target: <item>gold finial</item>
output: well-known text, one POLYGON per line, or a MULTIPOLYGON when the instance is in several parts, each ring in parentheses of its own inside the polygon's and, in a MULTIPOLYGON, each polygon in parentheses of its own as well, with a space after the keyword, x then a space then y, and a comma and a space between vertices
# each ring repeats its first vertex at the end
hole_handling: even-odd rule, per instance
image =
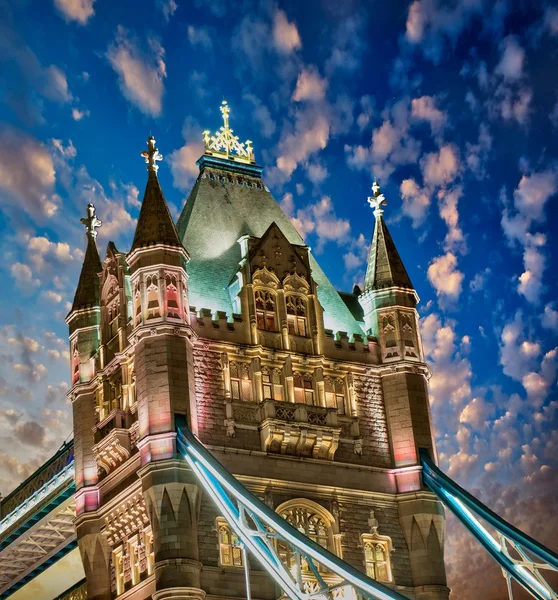
POLYGON ((224 125, 213 135, 211 135, 209 130, 203 131, 203 138, 205 146, 205 153, 214 156, 218 156, 244 163, 255 163, 253 152, 252 142, 249 140, 243 143, 238 142, 238 136, 233 135, 233 129, 230 128, 229 123, 230 108, 224 99, 220 107, 224 125))
POLYGON ((154 136, 150 136, 147 141, 148 149, 141 152, 141 156, 144 157, 145 161, 147 165, 147 170, 152 171, 156 174, 159 168, 156 162, 163 159, 162 155, 155 146, 156 142, 154 136))
POLYGON ((377 218, 384 214, 383 206, 387 205, 387 202, 384 196, 380 190, 380 186, 377 181, 374 181, 372 185, 373 196, 367 198, 369 204, 374 210, 374 216, 377 218))
POLYGON ((91 236, 92 238, 96 238, 97 234, 96 228, 101 227, 102 223, 96 216, 96 210, 93 204, 89 202, 87 209, 87 218, 81 218, 80 221, 85 226, 87 235, 91 236))

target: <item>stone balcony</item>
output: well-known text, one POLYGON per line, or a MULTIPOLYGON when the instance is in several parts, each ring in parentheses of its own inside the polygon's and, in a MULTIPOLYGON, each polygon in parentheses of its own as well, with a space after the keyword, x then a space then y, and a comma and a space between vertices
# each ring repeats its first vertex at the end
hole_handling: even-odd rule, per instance
POLYGON ((137 421, 131 412, 120 409, 113 409, 94 429, 94 434, 95 444, 92 449, 98 466, 102 476, 110 473, 129 458, 135 445, 135 437, 137 437, 137 421))
POLYGON ((262 451, 294 456, 333 460, 339 443, 341 428, 338 422, 337 409, 278 401, 267 399, 258 404, 232 403, 228 405, 226 424, 230 434, 234 433, 234 427, 241 427, 247 429, 257 429, 260 434, 262 451))

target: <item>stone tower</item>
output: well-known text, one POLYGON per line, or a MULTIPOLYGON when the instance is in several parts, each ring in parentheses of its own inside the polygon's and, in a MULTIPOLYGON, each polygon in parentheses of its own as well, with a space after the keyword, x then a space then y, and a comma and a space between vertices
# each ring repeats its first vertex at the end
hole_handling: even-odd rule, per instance
MULTIPOLYGON (((245 598, 244 555, 233 532, 176 452, 175 418, 180 414, 215 457, 249 489, 310 537, 362 571, 416 600, 448 599, 443 559, 444 517, 440 505, 421 483, 418 448, 435 453, 416 307, 418 299, 382 217, 384 200, 376 183, 372 199, 376 223, 363 293, 338 293, 263 182, 250 142, 240 143, 229 127, 229 107, 222 103, 223 126, 214 136, 204 131, 205 152, 198 162, 200 173, 175 227, 156 175, 160 156, 152 137, 143 153, 149 175, 132 247, 124 254, 110 242, 102 263, 94 241, 100 222, 90 206, 86 220, 88 245, 73 307, 69 315, 75 441, 77 536, 90 599, 205 599, 245 598)), ((282 596, 270 577, 255 563, 249 565, 253 598, 272 600, 282 596)), ((309 592, 317 586, 311 571, 302 575, 309 592)), ((281 558, 289 564, 294 558, 288 548, 277 547, 281 558)), ((321 576, 335 583, 335 574, 324 572, 321 576)))

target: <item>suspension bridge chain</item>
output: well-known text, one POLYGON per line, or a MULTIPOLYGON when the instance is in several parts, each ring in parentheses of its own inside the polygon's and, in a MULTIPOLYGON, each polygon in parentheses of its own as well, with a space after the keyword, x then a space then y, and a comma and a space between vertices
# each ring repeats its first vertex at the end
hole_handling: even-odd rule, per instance
POLYGON ((558 600, 558 593, 554 591, 544 577, 542 572, 547 571, 558 572, 558 555, 508 523, 462 488, 440 470, 425 451, 421 451, 421 459, 424 483, 470 532, 500 566, 506 579, 509 597, 513 600, 512 579, 517 582, 537 600, 558 600), (496 532, 497 538, 488 531, 483 522, 489 524, 496 532))

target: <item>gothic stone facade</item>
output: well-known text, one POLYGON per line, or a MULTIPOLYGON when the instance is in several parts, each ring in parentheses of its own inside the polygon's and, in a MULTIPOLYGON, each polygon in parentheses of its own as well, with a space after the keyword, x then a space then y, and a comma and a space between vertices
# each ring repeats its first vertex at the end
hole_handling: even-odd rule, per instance
MULTIPOLYGON (((445 522, 442 507, 420 482, 419 447, 435 453, 427 390, 428 367, 424 364, 416 310, 417 298, 382 217, 383 196, 374 187, 375 228, 364 290, 342 295, 335 291, 307 247, 264 185, 253 159, 211 151, 210 144, 199 162, 200 174, 176 227, 169 213, 157 177, 158 153, 152 138, 146 155, 148 181, 132 248, 127 254, 110 243, 101 262, 94 239, 99 222, 91 206, 86 220, 88 245, 74 305, 68 317, 72 363, 71 397, 74 418, 77 537, 85 571, 88 600, 246 598, 242 555, 235 535, 176 452, 175 416, 184 414, 193 432, 236 478, 298 528, 349 563, 415 600, 448 599, 443 554, 445 522)), ((264 600, 278 599, 282 593, 258 564, 250 564, 252 597, 264 600)), ((293 559, 288 548, 278 548, 285 562, 293 559)), ((304 575, 310 590, 313 584, 309 573, 304 575)))

